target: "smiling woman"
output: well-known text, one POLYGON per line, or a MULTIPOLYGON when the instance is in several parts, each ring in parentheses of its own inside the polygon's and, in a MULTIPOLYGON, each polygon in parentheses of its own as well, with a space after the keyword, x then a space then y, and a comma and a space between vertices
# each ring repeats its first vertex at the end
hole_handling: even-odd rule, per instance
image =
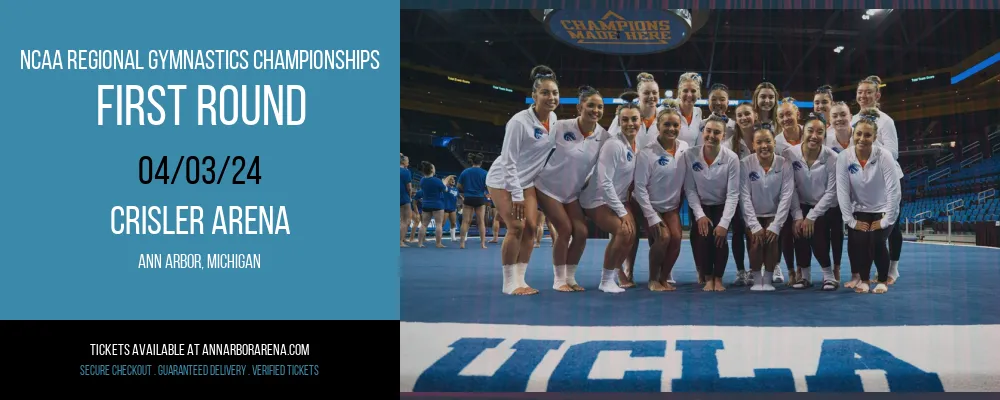
POLYGON ((886 242, 899 213, 900 189, 895 160, 890 152, 875 144, 878 133, 878 110, 868 109, 861 112, 859 121, 854 128, 854 146, 840 153, 838 157, 837 182, 838 201, 842 212, 844 222, 848 227, 848 250, 853 276, 852 280, 844 287, 854 287, 857 293, 885 293, 888 289, 887 283, 889 276, 889 250, 886 242), (871 266, 874 261, 878 272, 877 284, 873 290, 869 285, 871 266))
POLYGON ((702 145, 696 146, 686 154, 685 167, 690 169, 691 179, 685 179, 684 185, 687 199, 696 221, 691 228, 692 245, 698 253, 695 258, 699 265, 699 274, 705 279, 704 291, 725 291, 722 280, 729 254, 728 250, 727 235, 730 224, 734 217, 740 197, 740 168, 738 156, 730 150, 720 145, 727 125, 723 116, 713 115, 706 120, 702 135, 702 145))
POLYGON ((532 69, 530 76, 532 83, 532 96, 535 101, 531 107, 516 114, 507 124, 500 156, 493 162, 487 175, 486 183, 491 197, 507 227, 507 233, 502 245, 503 290, 504 294, 525 295, 538 294, 536 290, 523 281, 532 250, 537 221, 538 207, 533 181, 542 170, 553 145, 554 136, 549 134, 550 127, 558 120, 555 110, 559 103, 559 89, 555 72, 547 66, 541 65, 532 69))

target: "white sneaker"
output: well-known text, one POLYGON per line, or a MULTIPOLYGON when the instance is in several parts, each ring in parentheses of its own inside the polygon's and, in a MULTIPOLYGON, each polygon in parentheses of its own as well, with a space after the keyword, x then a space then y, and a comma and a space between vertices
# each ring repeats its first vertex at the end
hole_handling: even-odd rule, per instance
POLYGON ((784 281, 784 276, 782 270, 779 265, 779 267, 775 268, 775 270, 773 273, 773 277, 772 282, 775 283, 783 283, 784 281))

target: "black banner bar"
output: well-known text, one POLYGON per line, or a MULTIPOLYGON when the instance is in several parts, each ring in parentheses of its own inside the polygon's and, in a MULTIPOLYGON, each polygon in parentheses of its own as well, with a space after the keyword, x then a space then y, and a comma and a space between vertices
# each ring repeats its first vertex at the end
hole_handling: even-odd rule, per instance
POLYGON ((0 321, 0 337, 7 346, 0 368, 4 380, 11 383, 37 381, 78 385, 163 384, 171 386, 189 384, 230 384, 263 383, 328 386, 337 383, 350 382, 376 371, 395 369, 395 336, 389 337, 398 321, 63 321, 0 321))

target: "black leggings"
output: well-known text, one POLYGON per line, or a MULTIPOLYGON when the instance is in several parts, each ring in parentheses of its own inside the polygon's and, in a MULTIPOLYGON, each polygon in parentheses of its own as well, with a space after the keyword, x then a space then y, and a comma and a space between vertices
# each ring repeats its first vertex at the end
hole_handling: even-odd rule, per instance
POLYGON ((843 252, 844 236, 844 227, 843 216, 839 207, 835 207, 828 210, 825 215, 827 219, 827 226, 829 230, 828 236, 829 238, 833 261, 833 265, 840 266, 843 252))
MULTIPOLYGON (((814 223, 814 230, 811 238, 795 238, 794 243, 796 257, 801 263, 805 260, 809 260, 814 256, 821 267, 825 268, 830 267, 830 245, 828 221, 827 215, 820 215, 814 223)), ((806 204, 801 204, 800 207, 805 217, 814 207, 806 204)))
MULTIPOLYGON (((903 240, 901 227, 900 226, 900 221, 902 213, 900 212, 898 215, 888 239, 889 249, 889 259, 892 261, 899 261, 900 257, 903 240)), ((900 195, 899 210, 902 210, 902 197, 900 195)), ((902 188, 902 178, 899 182, 902 188)))
MULTIPOLYGON (((800 267, 809 267, 810 261, 808 253, 803 254, 796 252, 796 247, 794 242, 793 219, 790 211, 785 223, 780 230, 779 238, 780 248, 788 270, 793 271, 796 265, 800 267)), ((788 277, 789 280, 794 277, 788 277)))
MULTIPOLYGON (((718 205, 703 205, 703 210, 712 223, 708 236, 699 236, 699 250, 701 253, 701 260, 705 263, 701 267, 700 273, 705 277, 706 281, 711 278, 723 278, 726 265, 729 256, 728 245, 723 244, 722 248, 716 247, 714 229, 718 226, 724 211, 725 204, 718 205)), ((697 224, 695 224, 693 232, 697 234, 697 224)))
POLYGON ((692 208, 688 207, 689 225, 689 239, 692 249, 692 253, 697 272, 701 277, 700 268, 704 263, 702 260, 702 252, 700 248, 701 241, 698 238, 698 231, 697 218, 694 213, 692 208))
POLYGON ((746 226, 743 213, 740 205, 738 205, 729 230, 733 235, 731 244, 733 256, 736 266, 739 271, 745 271, 746 237, 746 226))
MULTIPOLYGON (((863 282, 870 278, 872 262, 877 268, 877 282, 886 282, 888 278, 889 256, 887 245, 887 239, 890 233, 890 229, 882 229, 872 232, 862 232, 851 228, 848 232, 848 253, 851 265, 852 274, 859 274, 863 282)), ((854 214, 854 218, 859 222, 870 223, 884 218, 882 213, 863 213, 859 212, 854 214)))

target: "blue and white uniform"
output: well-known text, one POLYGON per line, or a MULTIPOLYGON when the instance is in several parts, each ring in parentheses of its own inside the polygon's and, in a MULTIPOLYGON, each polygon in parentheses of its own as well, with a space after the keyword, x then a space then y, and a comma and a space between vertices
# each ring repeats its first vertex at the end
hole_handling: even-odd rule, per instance
POLYGON ((889 152, 878 146, 873 146, 872 153, 864 167, 860 164, 854 151, 848 151, 840 153, 837 160, 837 193, 838 203, 841 209, 844 222, 853 230, 857 223, 854 217, 854 212, 875 213, 885 213, 880 223, 883 228, 889 228, 894 224, 900 211, 898 206, 901 193, 898 176, 895 171, 896 164, 889 152))
POLYGON ((559 121, 553 125, 552 133, 555 141, 555 148, 541 172, 535 180, 535 187, 539 191, 563 204, 571 203, 579 198, 588 177, 592 174, 596 167, 601 146, 611 138, 611 134, 598 124, 593 132, 586 136, 581 130, 577 119, 568 119, 559 121))
POLYGON ((835 128, 831 127, 827 129, 827 131, 824 146, 832 150, 837 154, 852 146, 852 138, 849 137, 848 141, 845 146, 838 141, 836 132, 835 128))
POLYGON ((739 177, 740 173, 740 161, 735 153, 728 149, 723 147, 716 159, 711 165, 705 160, 703 146, 696 146, 688 149, 685 153, 684 163, 688 169, 684 184, 686 198, 694 213, 693 224, 701 218, 706 216, 702 205, 722 205, 726 206, 718 225, 728 229, 734 215, 740 196, 739 177))
POLYGON ((609 140, 601 148, 595 173, 591 176, 580 196, 580 202, 583 209, 593 209, 603 205, 610 207, 620 218, 628 215, 627 205, 629 189, 633 182, 636 159, 635 153, 623 135, 618 135, 609 140))
POLYGON ((682 113, 681 120, 680 131, 677 138, 685 142, 692 148, 699 145, 699 139, 702 135, 703 123, 703 113, 700 107, 696 106, 693 106, 691 122, 690 125, 682 113))
POLYGON ((740 179, 741 201, 747 228, 755 234, 766 228, 777 236, 788 217, 795 188, 792 169, 785 158, 779 155, 774 155, 771 166, 765 171, 757 155, 752 155, 742 159, 740 168, 741 174, 740 179), (767 227, 761 226, 757 218, 775 218, 767 227))
MULTIPOLYGON (((655 115, 659 112, 662 107, 658 107, 654 113, 653 120, 647 128, 644 120, 641 124, 635 138, 636 148, 641 149, 650 141, 656 140, 659 134, 657 124, 655 120, 655 115)), ((607 131, 608 131, 611 136, 616 136, 620 135, 621 131, 619 118, 616 115, 607 131)))
MULTIPOLYGON (((487 175, 486 183, 488 187, 508 190, 515 202, 524 200, 523 190, 534 186, 534 180, 542 170, 548 156, 554 145, 554 137, 545 129, 544 125, 537 117, 533 109, 529 108, 519 112, 507 123, 505 135, 500 155, 493 163, 487 175)), ((554 111, 549 113, 548 122, 550 127, 557 122, 557 117, 554 111)))
POLYGON ((806 163, 803 153, 803 143, 791 148, 784 153, 784 157, 791 163, 795 186, 792 207, 792 215, 794 220, 799 220, 805 218, 815 221, 830 209, 838 206, 837 202, 836 175, 838 154, 833 150, 825 146, 820 149, 820 154, 811 167, 806 163), (800 204, 805 204, 812 207, 807 215, 803 215, 800 204))
POLYGON ((683 187, 685 180, 687 167, 681 162, 689 148, 686 142, 677 139, 673 156, 667 152, 657 140, 652 140, 638 154, 634 178, 635 183, 633 192, 646 218, 647 226, 652 226, 661 222, 660 213, 670 212, 679 208, 684 194, 683 187))

